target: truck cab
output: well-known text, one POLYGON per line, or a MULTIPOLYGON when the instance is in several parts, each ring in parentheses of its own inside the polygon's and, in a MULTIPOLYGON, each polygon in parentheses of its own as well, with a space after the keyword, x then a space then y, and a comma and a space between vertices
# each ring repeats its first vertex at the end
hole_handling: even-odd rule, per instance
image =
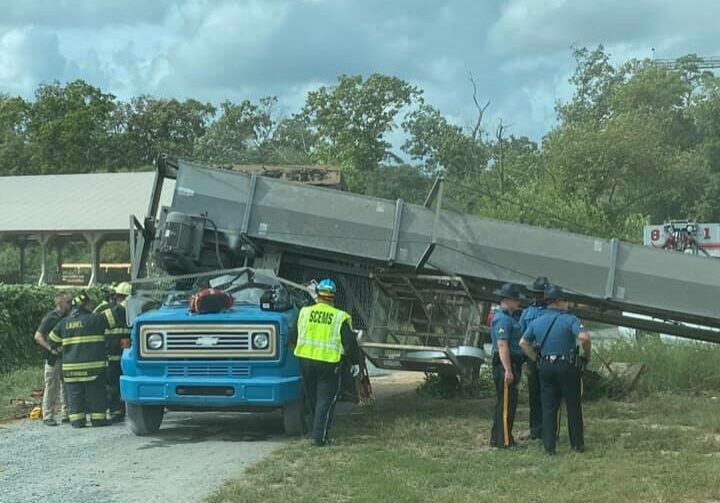
POLYGON ((297 315, 301 307, 312 302, 311 294, 301 286, 280 280, 271 272, 244 268, 234 271, 223 271, 213 274, 202 274, 176 282, 175 288, 163 290, 160 300, 141 291, 133 296, 134 308, 128 311, 144 311, 132 320, 131 347, 125 350, 122 359, 121 394, 126 403, 130 428, 136 435, 150 435, 159 429, 166 411, 205 411, 209 410, 258 411, 282 410, 285 433, 292 435, 302 434, 304 411, 299 363, 293 352, 297 315), (190 309, 189 298, 204 286, 219 288, 233 299, 232 307, 200 315, 190 309))

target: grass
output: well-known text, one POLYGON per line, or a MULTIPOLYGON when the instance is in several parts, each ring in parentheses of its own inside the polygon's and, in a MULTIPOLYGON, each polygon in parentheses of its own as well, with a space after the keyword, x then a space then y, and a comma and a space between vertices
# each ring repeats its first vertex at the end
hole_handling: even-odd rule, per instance
MULTIPOLYGON (((603 398, 585 404, 587 451, 583 454, 570 453, 564 424, 556 457, 546 457, 539 442, 531 442, 525 450, 499 451, 488 448, 493 400, 486 398, 441 399, 425 393, 406 392, 380 401, 371 409, 354 408, 350 414, 336 416, 333 434, 337 445, 323 449, 312 448, 306 439, 292 441, 225 485, 209 498, 210 503, 282 501, 305 502, 538 502, 640 502, 720 502, 720 364, 720 347, 691 344, 667 345, 651 340, 638 345, 621 343, 599 348, 604 357, 616 361, 643 361, 649 366, 636 393, 620 402, 603 398)), ((515 433, 527 431, 526 393, 522 393, 515 433)))
POLYGON ((26 416, 29 411, 24 408, 18 408, 13 403, 14 399, 32 400, 30 394, 33 389, 43 389, 43 372, 42 368, 39 364, 38 366, 24 368, 0 375, 0 420, 11 419, 19 416, 17 415, 26 416))
MULTIPOLYGON (((720 471, 720 398, 694 397, 671 394, 655 394, 637 402, 612 402, 606 399, 587 405, 586 454, 569 453, 565 430, 562 434, 557 457, 547 457, 535 441, 522 451, 499 451, 488 448, 491 404, 489 400, 447 400, 423 398, 412 392, 378 404, 374 410, 362 410, 338 418, 334 433, 337 445, 324 449, 311 448, 306 440, 296 440, 252 467, 241 477, 230 481, 209 499, 211 503, 281 501, 306 502, 407 502, 430 501, 449 502, 584 501, 588 502, 685 501, 714 501, 720 499, 720 487, 717 482, 720 471)), ((526 410, 520 409, 519 430, 526 425, 526 410)))

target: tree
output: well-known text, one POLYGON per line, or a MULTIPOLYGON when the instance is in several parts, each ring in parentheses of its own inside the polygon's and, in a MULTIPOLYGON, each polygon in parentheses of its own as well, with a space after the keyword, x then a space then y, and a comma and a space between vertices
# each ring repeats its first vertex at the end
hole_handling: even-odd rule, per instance
POLYGON ((36 170, 42 173, 77 173, 106 170, 110 164, 108 153, 111 133, 115 130, 115 97, 79 79, 64 86, 57 82, 49 84, 41 84, 35 94, 35 100, 30 109, 30 115, 27 129, 32 162, 36 170))
POLYGON ((128 165, 138 167, 151 164, 158 154, 163 153, 177 157, 192 158, 196 141, 205 134, 209 123, 216 110, 210 103, 202 103, 191 98, 182 102, 175 99, 163 99, 146 96, 141 96, 131 100, 129 104, 124 104, 126 121, 127 149, 128 165))
POLYGON ((386 161, 396 162, 397 158, 392 154, 391 145, 385 136, 395 128, 395 119, 402 110, 415 102, 421 94, 417 88, 396 77, 374 74, 365 79, 360 76, 340 76, 336 86, 332 88, 323 87, 309 93, 303 112, 312 131, 317 136, 317 141, 313 148, 313 157, 318 161, 328 163, 338 163, 344 167, 364 172, 372 171, 386 161))
POLYGON ((415 161, 420 162, 423 169, 427 174, 438 174, 442 173, 452 176, 467 176, 481 173, 486 167, 489 157, 489 153, 485 144, 477 137, 465 133, 461 127, 450 123, 437 109, 428 104, 424 104, 409 113, 402 125, 408 137, 401 149, 415 161))
POLYGON ((0 175, 21 175, 34 174, 35 171, 31 163, 28 133, 28 124, 30 113, 30 104, 20 97, 11 97, 0 93, 0 175))

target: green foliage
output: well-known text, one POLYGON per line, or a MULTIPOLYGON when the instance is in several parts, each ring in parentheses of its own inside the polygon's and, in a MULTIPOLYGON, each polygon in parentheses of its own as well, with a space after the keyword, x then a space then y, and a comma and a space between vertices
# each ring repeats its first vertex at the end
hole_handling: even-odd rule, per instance
POLYGON ((689 342, 665 343, 657 337, 648 337, 636 342, 621 341, 597 348, 604 360, 612 362, 638 362, 646 365, 646 371, 640 379, 635 390, 644 394, 659 392, 704 393, 720 389, 720 367, 717 363, 720 359, 720 346, 714 344, 689 342))
MULTIPOLYGON (((45 356, 35 342, 33 337, 44 315, 54 308, 54 296, 57 290, 50 286, 8 285, 0 284, 0 349, 0 375, 16 368, 30 364, 38 364, 42 362, 45 356)), ((101 300, 100 285, 88 291, 93 299, 101 300)), ((75 292, 69 290, 70 295, 75 292)))
POLYGON ((369 171, 376 168, 383 162, 393 159, 390 142, 384 136, 394 129, 395 119, 403 109, 413 104, 420 97, 420 90, 398 78, 378 74, 374 74, 365 79, 360 76, 339 76, 337 85, 331 88, 323 87, 308 94, 306 104, 303 111, 312 130, 316 133, 318 141, 313 155, 318 161, 326 163, 337 163, 348 168, 363 171, 369 171))
POLYGON ((42 361, 43 355, 33 339, 36 330, 43 316, 53 308, 55 291, 52 287, 36 287, 21 285, 0 285, 0 348, 0 374, 25 364, 38 363, 42 361))

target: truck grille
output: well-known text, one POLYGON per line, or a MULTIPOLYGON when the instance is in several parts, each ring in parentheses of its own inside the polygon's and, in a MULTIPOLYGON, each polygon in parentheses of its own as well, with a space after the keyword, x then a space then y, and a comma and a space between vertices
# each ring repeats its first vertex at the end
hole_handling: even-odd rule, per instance
MULTIPOLYGON (((145 325, 140 328, 140 355, 144 358, 257 358, 267 358, 276 356, 277 338, 275 325, 233 325, 187 324, 185 325, 145 325), (267 340, 267 346, 258 345, 258 340, 267 340), (160 340, 162 346, 153 348, 153 344, 160 340)), ((221 372, 220 367, 206 367, 205 372, 221 372)))
POLYGON ((246 365, 218 365, 178 364, 176 365, 167 365, 167 377, 201 377, 210 378, 215 377, 219 378, 236 377, 248 377, 250 374, 250 368, 246 365))

